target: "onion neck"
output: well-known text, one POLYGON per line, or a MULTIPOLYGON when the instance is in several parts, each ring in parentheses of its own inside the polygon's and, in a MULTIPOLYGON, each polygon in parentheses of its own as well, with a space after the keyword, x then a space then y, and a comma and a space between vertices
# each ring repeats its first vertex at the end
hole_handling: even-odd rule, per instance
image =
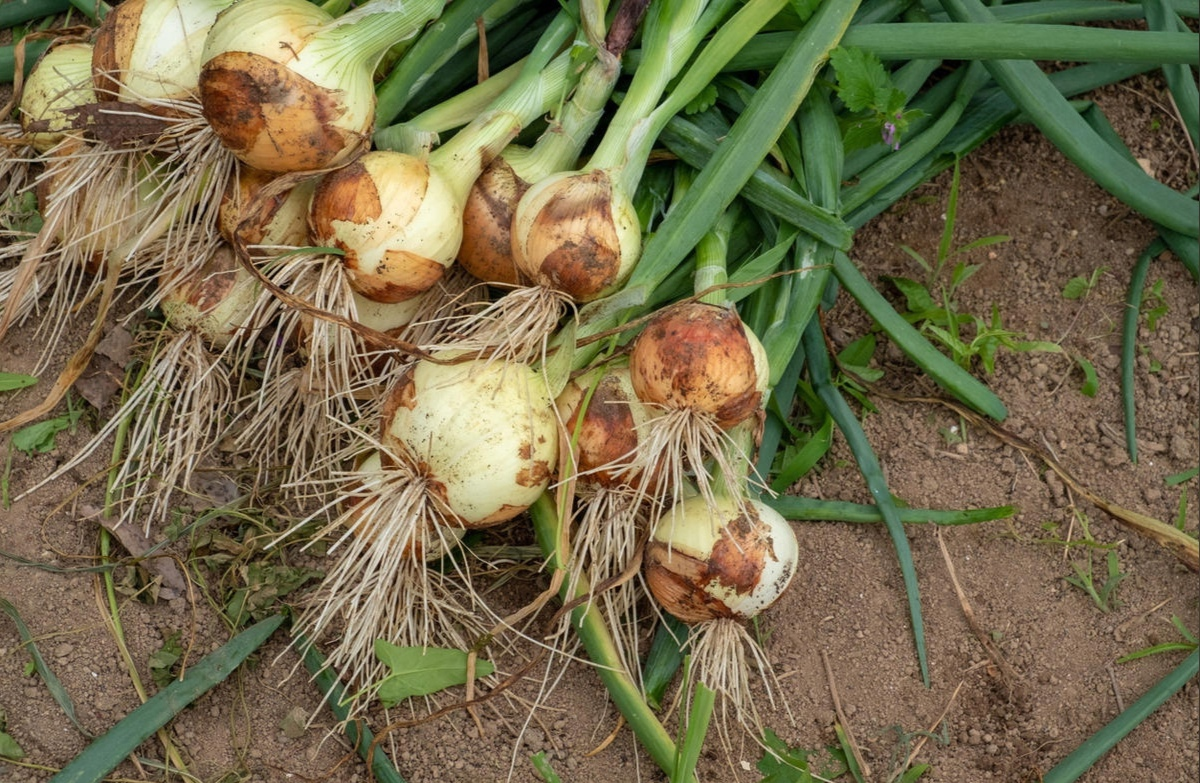
POLYGON ((443 0, 373 0, 333 19, 314 34, 312 43, 305 47, 306 51, 329 57, 352 61, 372 70, 386 51, 393 46, 416 36, 427 22, 437 17, 443 6, 443 0))

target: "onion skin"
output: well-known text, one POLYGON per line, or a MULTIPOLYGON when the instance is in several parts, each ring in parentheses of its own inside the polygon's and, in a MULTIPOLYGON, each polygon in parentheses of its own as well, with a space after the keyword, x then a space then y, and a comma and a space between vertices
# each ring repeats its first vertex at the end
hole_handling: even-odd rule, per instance
POLYGON ((39 153, 45 153, 62 139, 64 133, 74 129, 77 122, 75 108, 96 102, 91 75, 92 45, 85 43, 66 43, 51 48, 36 64, 24 84, 20 106, 20 118, 23 130, 30 135, 30 143, 39 153))
POLYGON ((290 70, 287 66, 256 53, 234 51, 217 54, 203 66, 199 81, 204 116, 223 144, 241 161, 252 167, 274 172, 309 171, 332 167, 348 160, 365 147, 374 117, 374 107, 349 106, 340 90, 322 86, 290 70))
POLYGON ((733 500, 718 498, 718 507, 711 510, 702 496, 694 496, 664 516, 647 544, 644 569, 647 587, 661 607, 683 622, 696 623, 725 618, 743 621, 760 614, 783 594, 797 569, 798 543, 788 522, 770 507, 756 500, 744 500, 740 510, 733 500), (714 523, 720 527, 716 535, 712 531, 714 523))
POLYGON ((513 168, 503 156, 498 156, 486 167, 472 187, 463 210, 463 237, 457 260, 467 272, 484 282, 515 286, 525 284, 525 279, 518 269, 513 256, 512 243, 512 224, 516 205, 530 186, 513 168))
POLYGON ((610 488, 637 484, 639 477, 619 468, 629 461, 636 451, 639 441, 638 430, 653 414, 635 397, 628 370, 624 367, 616 367, 584 375, 568 383, 557 399, 556 406, 565 423, 565 432, 576 439, 577 450, 576 469, 580 481, 588 485, 610 488), (595 388, 580 421, 581 408, 593 384, 595 388))
POLYGON ((457 522, 468 529, 486 527, 511 519, 526 510, 546 489, 558 461, 558 421, 542 377, 527 366, 501 360, 472 360, 451 364, 439 364, 423 359, 404 371, 390 391, 382 409, 382 444, 421 475, 428 491, 457 522))
POLYGON ((161 309, 168 322, 177 330, 192 329, 199 333, 211 347, 218 349, 226 347, 243 328, 253 313, 258 291, 258 280, 242 267, 231 248, 221 245, 195 275, 186 281, 174 283, 161 302, 161 309))
POLYGON ((316 244, 340 248, 344 254, 341 260, 348 271, 351 286, 362 295, 379 302, 395 303, 410 299, 432 288, 442 277, 454 258, 462 239, 461 209, 445 179, 424 161, 402 153, 380 151, 368 153, 352 163, 322 177, 313 196, 309 217, 311 238, 316 244))
POLYGON ((222 197, 219 209, 219 231, 228 242, 235 243, 235 236, 247 245, 265 245, 298 247, 305 246, 308 241, 307 219, 310 200, 316 184, 314 179, 307 179, 286 190, 264 199, 256 213, 243 216, 242 212, 277 175, 241 165, 236 178, 230 181, 229 187, 222 197))
POLYGON ((763 346, 732 309, 700 302, 688 302, 669 307, 652 318, 635 342, 629 360, 634 389, 643 402, 679 409, 689 409, 711 415, 722 429, 728 429, 756 414, 764 403, 769 370, 763 346))
POLYGON ((513 218, 512 251, 520 272, 535 283, 564 293, 577 302, 589 302, 614 292, 628 277, 641 253, 641 231, 636 212, 629 198, 604 169, 580 172, 561 172, 542 179, 528 190, 518 204, 513 218))

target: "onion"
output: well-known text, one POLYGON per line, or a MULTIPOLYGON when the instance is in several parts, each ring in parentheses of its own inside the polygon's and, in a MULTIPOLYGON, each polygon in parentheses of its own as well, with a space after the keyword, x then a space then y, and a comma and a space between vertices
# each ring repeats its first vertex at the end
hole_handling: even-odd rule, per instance
POLYGON ((517 267, 525 276, 539 285, 565 293, 577 302, 589 302, 614 292, 628 279, 641 252, 641 227, 631 199, 619 182, 605 168, 579 172, 563 172, 544 178, 529 189, 518 203, 513 217, 512 248, 517 267))
POLYGON ((381 302, 398 303, 427 291, 440 280, 456 255, 462 236, 461 205, 440 170, 415 157, 399 152, 374 151, 321 178, 313 196, 310 211, 311 236, 315 244, 340 248, 352 288, 365 297, 381 302))
MULTIPOLYGON (((547 487, 558 460, 558 423, 546 384, 540 375, 526 365, 498 360, 469 360, 445 365, 422 359, 399 377, 384 403, 382 444, 388 452, 420 469, 429 492, 455 519, 468 528, 482 527, 508 520, 524 511, 547 487)), ((438 358, 449 361, 457 357, 445 352, 438 358)))
POLYGON ((167 101, 196 100, 205 39, 219 12, 233 4, 234 0, 125 0, 106 15, 97 32, 91 64, 97 89, 105 99, 147 105, 161 105, 167 101))
POLYGON ((24 85, 19 109, 21 123, 35 150, 44 153, 60 141, 64 133, 76 127, 77 108, 96 101, 91 75, 92 45, 85 43, 66 43, 51 48, 35 65, 24 85))
POLYGON ((308 227, 307 223, 309 203, 316 186, 315 178, 305 179, 294 186, 263 200, 257 213, 252 215, 242 214, 259 194, 277 175, 242 166, 222 195, 219 211, 219 230, 224 238, 232 243, 240 230, 239 239, 249 245, 300 247, 308 244, 308 227))
POLYGON ((722 618, 747 620, 758 615, 782 596, 798 566, 798 543, 788 522, 775 510, 755 499, 718 498, 714 507, 702 496, 693 496, 665 514, 647 544, 644 569, 647 586, 659 605, 678 619, 691 624, 722 618))
POLYGON ((597 369, 569 382, 555 402, 568 435, 574 438, 578 452, 576 460, 576 474, 584 484, 610 488, 636 483, 640 472, 630 470, 628 466, 638 447, 638 434, 653 414, 635 395, 627 366, 597 369))
POLYGON ((441 0, 373 0, 335 19, 308 0, 241 0, 219 15, 205 42, 198 86, 204 115, 224 145, 249 166, 275 172, 314 170, 342 164, 363 149, 373 128, 375 104, 373 69, 388 48, 415 35, 443 7, 441 0))
POLYGON ((160 306, 168 322, 177 330, 192 330, 200 334, 211 347, 223 350, 242 331, 253 314, 259 291, 259 281, 241 265, 230 246, 222 245, 212 255, 199 271, 183 282, 173 282, 161 299, 160 306))
POLYGON ((753 332, 746 328, 734 309, 698 302, 686 302, 669 307, 652 318, 635 342, 630 358, 630 368, 634 388, 642 401, 672 409, 684 409, 710 415, 721 428, 727 430, 757 413, 765 403, 769 371, 765 350, 753 332))

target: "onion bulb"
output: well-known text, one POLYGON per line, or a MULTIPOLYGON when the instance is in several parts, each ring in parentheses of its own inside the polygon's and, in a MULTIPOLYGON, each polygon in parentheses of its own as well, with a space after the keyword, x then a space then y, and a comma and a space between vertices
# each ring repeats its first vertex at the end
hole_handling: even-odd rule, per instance
POLYGON ((461 204, 439 169, 409 154, 376 150, 321 178, 313 195, 310 211, 311 239, 318 245, 335 247, 343 251, 342 261, 349 274, 350 285, 360 294, 375 301, 392 303, 404 301, 428 290, 442 278, 447 267, 453 262, 462 238, 461 204))
POLYGON ((635 342, 630 358, 630 369, 634 388, 642 401, 672 409, 685 409, 711 415, 720 428, 727 430, 757 413, 765 403, 769 372, 766 353, 757 337, 746 327, 733 309, 699 302, 686 302, 669 307, 652 318, 635 342))
POLYGON ((205 40, 220 11, 230 6, 235 0, 125 0, 106 15, 98 30, 91 64, 97 89, 105 99, 147 105, 161 104, 168 101, 196 100, 205 40))
POLYGON ((615 292, 629 277, 641 253, 641 228, 632 200, 617 180, 605 168, 578 172, 561 172, 542 179, 526 192, 515 209, 512 228, 512 249, 517 268, 534 283, 566 294, 577 302, 589 302, 615 292))
MULTIPOLYGON (((558 460, 558 422, 544 379, 527 365, 499 360, 471 360, 441 364, 422 359, 401 374, 385 401, 382 414, 383 432, 381 442, 387 451, 419 469, 430 495, 459 523, 468 528, 483 527, 511 519, 526 509, 546 490, 558 460)), ((447 362, 460 357, 444 352, 438 358, 447 362)))
POLYGON ((645 576, 649 590, 661 607, 683 622, 696 623, 723 618, 747 620, 759 614, 782 596, 798 566, 798 543, 788 522, 777 511, 755 499, 716 498, 715 506, 699 495, 688 498, 662 517, 646 547, 645 576))
POLYGON ((259 290, 258 280, 240 264, 230 246, 220 245, 199 271, 184 281, 174 281, 163 295, 160 306, 168 322, 177 330, 193 330, 202 336, 210 347, 223 350, 244 329, 253 314, 259 290))
POLYGON ((53 47, 35 65, 24 85, 19 109, 21 124, 35 150, 44 153, 60 141, 65 132, 76 126, 76 108, 97 102, 91 75, 92 45, 74 41, 53 47))
POLYGON ((373 0, 335 19, 308 0, 240 0, 218 16, 205 42, 198 88, 204 115, 223 144, 248 166, 275 172, 314 170, 342 164, 363 149, 374 125, 375 101, 373 69, 388 48, 413 36, 442 9, 442 0, 373 0))
POLYGON ((308 244, 308 207, 316 185, 316 178, 307 178, 286 190, 264 199, 255 214, 244 214, 262 191, 278 175, 242 166, 222 195, 218 216, 220 232, 227 241, 234 242, 235 236, 248 245, 300 247, 308 244))
POLYGON ((629 464, 638 447, 638 434, 653 414, 635 395, 627 366, 598 369, 570 381, 556 399, 556 405, 565 425, 565 433, 574 438, 578 453, 576 460, 576 474, 583 484, 604 487, 615 487, 636 482, 640 472, 629 468, 629 464))

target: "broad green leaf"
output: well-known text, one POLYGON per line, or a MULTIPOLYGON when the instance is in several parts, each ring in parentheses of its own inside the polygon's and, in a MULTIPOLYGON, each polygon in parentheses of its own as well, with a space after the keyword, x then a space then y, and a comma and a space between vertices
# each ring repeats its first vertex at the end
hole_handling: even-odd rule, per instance
POLYGON ((25 754, 23 750, 15 740, 6 732, 0 731, 0 758, 4 758, 14 760, 19 760, 24 758, 25 754))
POLYGON ((11 438, 12 447, 30 456, 36 453, 47 453, 56 448, 56 438, 57 434, 74 426, 82 412, 82 408, 47 420, 30 425, 14 432, 11 438))
POLYGON ((15 373, 0 373, 0 392, 10 391, 25 388, 33 385, 38 382, 38 378, 33 376, 15 373))
MULTIPOLYGON (((460 650, 437 648, 401 647, 377 639, 374 646, 376 657, 391 670, 378 689, 377 694, 384 707, 392 707, 410 697, 427 695, 455 686, 465 684, 467 680, 467 653, 460 650)), ((475 666, 476 678, 490 675, 495 670, 492 662, 477 658, 475 666)))
POLYGON ((765 748, 764 753, 757 763, 757 768, 764 776, 759 783, 811 783, 815 780, 809 770, 808 751, 798 748, 791 748, 770 729, 766 729, 763 738, 765 748))
POLYGON ((880 60, 874 54, 855 48, 838 47, 831 51, 830 59, 837 76, 837 94, 849 111, 856 112, 868 109, 886 109, 888 92, 892 87, 889 77, 880 60), (881 95, 885 97, 883 104, 878 103, 881 95))
POLYGON ((907 309, 914 313, 923 313, 935 308, 935 303, 927 288, 919 282, 903 277, 889 277, 884 278, 895 286, 905 297, 907 301, 907 309))
POLYGON ((876 340, 873 334, 869 333, 852 342, 838 353, 838 363, 844 365, 851 365, 857 367, 864 367, 868 365, 876 350, 876 340))

